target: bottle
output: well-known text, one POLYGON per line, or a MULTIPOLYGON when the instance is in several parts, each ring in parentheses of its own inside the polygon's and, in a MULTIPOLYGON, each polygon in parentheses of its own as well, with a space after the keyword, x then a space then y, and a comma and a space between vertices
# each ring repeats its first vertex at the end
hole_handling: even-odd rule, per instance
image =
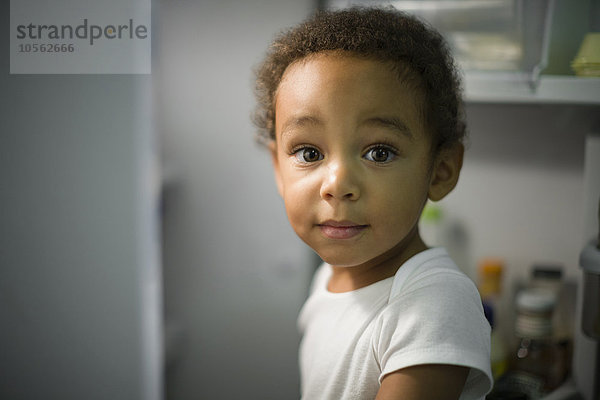
POLYGON ((555 293, 557 297, 561 295, 560 294, 562 283, 562 266, 557 264, 556 265, 534 264, 531 271, 531 281, 529 286, 533 288, 546 288, 555 293))
POLYGON ((553 336, 562 340, 566 340, 572 343, 573 338, 574 322, 573 309, 575 298, 575 290, 563 282, 563 267, 559 264, 544 264, 537 263, 532 266, 529 287, 534 288, 542 288, 550 290, 554 294, 556 301, 553 316, 553 336))
POLYGON ((565 352, 564 346, 553 337, 553 327, 552 318, 556 302, 556 295, 551 291, 544 288, 528 288, 519 292, 516 298, 516 316, 514 330, 517 341, 509 364, 509 370, 496 384, 493 391, 492 399, 512 398, 519 396, 531 400, 541 399, 561 384, 566 377, 565 352))
POLYGON ((498 379, 507 370, 507 349, 500 328, 500 302, 504 264, 502 260, 498 258, 485 258, 480 261, 479 266, 479 289, 485 314, 491 327, 491 368, 494 379, 498 379))
POLYGON ((557 301, 556 292, 541 288, 533 288, 522 291, 517 298, 517 317, 515 323, 515 334, 520 340, 519 346, 516 352, 515 369, 519 371, 526 372, 538 380, 542 394, 546 394, 557 388, 565 379, 568 371, 568 344, 563 340, 558 340, 553 334, 553 315, 557 301))

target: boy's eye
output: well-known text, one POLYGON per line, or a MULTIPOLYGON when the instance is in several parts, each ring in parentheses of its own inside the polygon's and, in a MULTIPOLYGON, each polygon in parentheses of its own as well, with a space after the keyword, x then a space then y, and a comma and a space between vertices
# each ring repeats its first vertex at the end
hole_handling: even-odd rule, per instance
POLYGON ((294 155, 297 160, 302 163, 310 163, 322 160, 323 156, 318 150, 312 147, 304 147, 294 152, 294 155))
POLYGON ((372 161, 378 163, 383 163, 391 161, 395 158, 396 154, 394 150, 384 146, 377 146, 368 150, 364 156, 367 160, 372 161))

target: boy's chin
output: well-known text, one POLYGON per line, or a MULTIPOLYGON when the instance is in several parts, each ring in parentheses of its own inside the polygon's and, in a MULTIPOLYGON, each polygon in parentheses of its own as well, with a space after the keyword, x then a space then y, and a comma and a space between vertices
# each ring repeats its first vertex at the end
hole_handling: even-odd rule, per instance
POLYGON ((348 268, 357 266, 365 262, 367 260, 357 260, 356 257, 352 257, 348 254, 325 254, 317 253, 324 262, 330 265, 338 267, 346 267, 348 268))

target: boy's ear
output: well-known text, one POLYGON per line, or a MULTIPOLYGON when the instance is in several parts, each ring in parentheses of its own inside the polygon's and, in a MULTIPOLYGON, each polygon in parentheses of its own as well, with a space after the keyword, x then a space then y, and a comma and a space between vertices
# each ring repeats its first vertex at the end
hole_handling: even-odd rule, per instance
POLYGON ((277 155, 277 144, 275 140, 269 142, 268 146, 271 157, 273 167, 274 171, 276 185, 280 196, 283 197, 283 189, 279 163, 277 155))
POLYGON ((457 144, 451 148, 441 151, 437 156, 435 160, 431 177, 428 195, 429 199, 433 201, 439 201, 454 189, 458 181, 463 162, 464 148, 463 144, 457 144))

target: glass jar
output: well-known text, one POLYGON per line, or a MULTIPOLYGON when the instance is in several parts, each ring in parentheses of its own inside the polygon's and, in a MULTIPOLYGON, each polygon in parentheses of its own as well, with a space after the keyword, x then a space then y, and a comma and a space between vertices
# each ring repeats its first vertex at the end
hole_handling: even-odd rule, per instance
POLYGON ((558 387, 566 378, 568 371, 569 341, 559 340, 552 336, 553 330, 552 318, 557 296, 551 290, 536 288, 522 290, 517 296, 516 301, 517 315, 515 321, 515 335, 517 343, 511 357, 509 371, 496 384, 492 393, 488 398, 493 399, 523 398, 531 400, 539 399, 558 387))

